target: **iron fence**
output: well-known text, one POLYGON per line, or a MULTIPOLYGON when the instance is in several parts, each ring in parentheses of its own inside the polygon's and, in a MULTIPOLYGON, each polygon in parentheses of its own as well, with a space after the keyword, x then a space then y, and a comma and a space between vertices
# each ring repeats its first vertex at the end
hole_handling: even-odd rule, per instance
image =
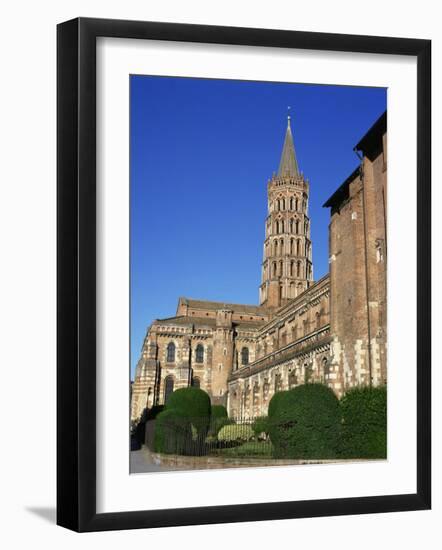
POLYGON ((150 450, 163 453, 193 456, 204 456, 208 455, 235 458, 272 458, 274 450, 269 436, 270 426, 270 420, 266 417, 228 418, 187 418, 178 416, 159 421, 154 419, 146 423, 145 444, 150 450))

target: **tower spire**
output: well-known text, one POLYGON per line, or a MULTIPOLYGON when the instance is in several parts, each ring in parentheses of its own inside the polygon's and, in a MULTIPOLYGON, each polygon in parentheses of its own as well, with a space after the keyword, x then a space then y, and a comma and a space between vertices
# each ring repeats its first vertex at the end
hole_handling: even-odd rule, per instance
POLYGON ((268 213, 265 223, 265 233, 260 291, 260 304, 271 309, 283 306, 309 288, 313 281, 312 248, 310 226, 310 220, 308 214, 309 183, 299 171, 294 146, 291 128, 290 109, 287 114, 287 126, 282 154, 278 174, 273 176, 268 182, 267 188, 268 198, 268 213))
POLYGON ((284 143, 279 166, 278 172, 278 176, 282 177, 287 176, 292 176, 299 177, 299 170, 296 156, 290 122, 291 122, 290 107, 288 107, 287 126, 284 143))

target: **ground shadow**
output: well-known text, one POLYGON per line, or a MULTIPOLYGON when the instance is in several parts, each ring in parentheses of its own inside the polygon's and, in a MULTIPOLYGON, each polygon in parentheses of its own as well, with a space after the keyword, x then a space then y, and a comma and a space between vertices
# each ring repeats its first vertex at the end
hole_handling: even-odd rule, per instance
POLYGON ((42 507, 35 506, 31 507, 26 507, 27 511, 53 524, 57 523, 56 522, 56 507, 42 507))

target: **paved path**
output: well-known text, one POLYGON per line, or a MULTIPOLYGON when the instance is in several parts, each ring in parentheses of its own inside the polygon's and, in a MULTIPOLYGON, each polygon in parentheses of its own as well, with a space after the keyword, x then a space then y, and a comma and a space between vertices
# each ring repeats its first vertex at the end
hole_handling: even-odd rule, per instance
POLYGON ((141 448, 143 449, 135 451, 130 451, 130 473, 141 473, 158 472, 173 471, 175 468, 162 466, 154 463, 152 459, 149 451, 144 447, 141 448))

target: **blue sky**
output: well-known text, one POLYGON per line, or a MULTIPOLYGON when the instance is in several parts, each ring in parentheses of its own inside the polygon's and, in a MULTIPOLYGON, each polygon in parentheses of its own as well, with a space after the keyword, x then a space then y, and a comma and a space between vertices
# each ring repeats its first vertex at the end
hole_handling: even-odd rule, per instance
POLYGON ((130 76, 131 113, 130 118, 131 208, 131 370, 133 374, 147 328, 154 319, 175 316, 178 296, 230 302, 257 304, 266 211, 266 182, 278 168, 287 121, 287 106, 291 106, 292 130, 300 169, 310 181, 309 209, 313 249, 314 278, 318 279, 328 272, 328 235, 329 211, 321 206, 358 164, 353 147, 386 107, 387 89, 258 82, 139 76, 130 76))

